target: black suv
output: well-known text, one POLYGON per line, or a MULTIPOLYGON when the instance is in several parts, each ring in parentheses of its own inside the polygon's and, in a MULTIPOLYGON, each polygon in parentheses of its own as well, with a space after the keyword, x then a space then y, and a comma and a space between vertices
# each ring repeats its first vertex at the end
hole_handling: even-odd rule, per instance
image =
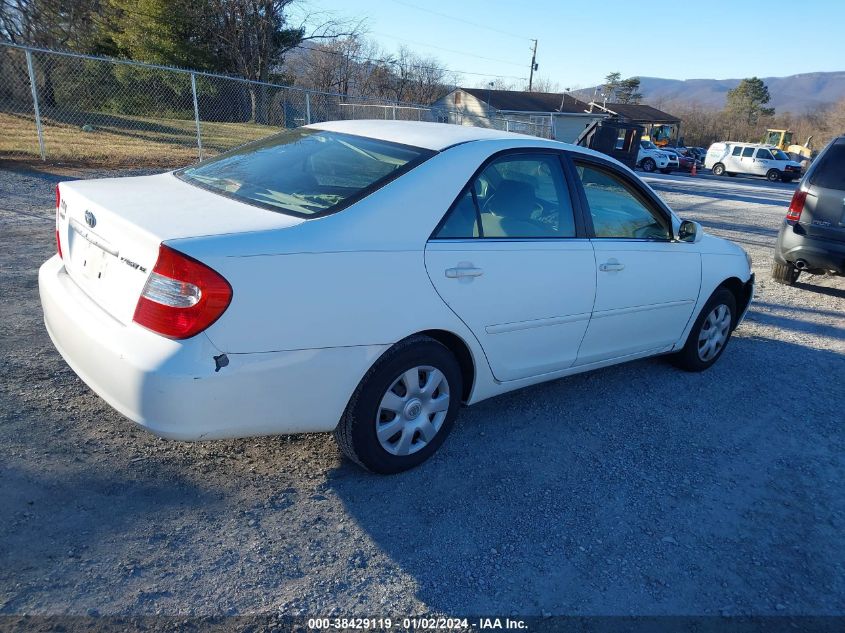
POLYGON ((818 274, 829 272, 845 276, 845 134, 833 140, 809 167, 793 196, 783 224, 780 230, 775 248, 772 276, 774 280, 789 285, 794 284, 802 271, 818 274))

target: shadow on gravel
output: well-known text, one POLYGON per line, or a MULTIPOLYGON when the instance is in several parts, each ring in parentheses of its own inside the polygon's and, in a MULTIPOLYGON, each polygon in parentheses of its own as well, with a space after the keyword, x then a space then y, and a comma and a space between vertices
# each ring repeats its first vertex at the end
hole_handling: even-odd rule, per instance
POLYGON ((3 577, 18 579, 18 587, 6 586, 5 604, 0 605, 0 613, 17 613, 17 601, 29 598, 29 594, 53 591, 73 573, 82 578, 90 577, 90 568, 80 565, 81 560, 106 565, 107 573, 130 582, 142 572, 143 562, 126 557, 139 548, 176 547, 180 550, 187 545, 178 534, 168 533, 166 525, 175 513, 196 513, 214 508, 219 500, 198 488, 176 472, 164 472, 155 478, 128 478, 117 472, 102 476, 85 467, 85 461, 80 459, 80 469, 76 471, 68 463, 42 471, 0 467, 0 506, 4 517, 0 529, 0 561, 3 577), (31 584, 34 577, 39 586, 31 584))
POLYGON ((371 476, 346 465, 334 472, 330 484, 348 511, 373 541, 418 583, 417 596, 433 610, 449 613, 718 614, 844 613, 845 609, 845 454, 842 450, 840 391, 845 379, 845 356, 769 339, 738 337, 715 368, 700 374, 683 373, 662 360, 640 361, 527 389, 464 409, 452 436, 434 459, 415 470, 393 477, 371 476), (810 401, 788 392, 808 371, 830 377, 810 401), (789 359, 789 381, 776 379, 778 363, 789 359))
POLYGON ((803 290, 832 297, 845 299, 845 289, 821 285, 817 285, 811 282, 803 282, 799 281, 794 284, 794 287, 803 290))

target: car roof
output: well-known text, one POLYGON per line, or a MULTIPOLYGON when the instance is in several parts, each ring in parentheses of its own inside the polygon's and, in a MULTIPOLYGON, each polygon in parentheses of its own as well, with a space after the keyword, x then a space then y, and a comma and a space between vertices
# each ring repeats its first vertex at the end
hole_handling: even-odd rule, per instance
POLYGON ((542 140, 537 137, 480 127, 474 127, 452 124, 409 121, 377 120, 352 120, 348 121, 334 121, 312 124, 305 127, 356 135, 438 151, 462 143, 479 140, 504 140, 529 139, 533 141, 542 140))

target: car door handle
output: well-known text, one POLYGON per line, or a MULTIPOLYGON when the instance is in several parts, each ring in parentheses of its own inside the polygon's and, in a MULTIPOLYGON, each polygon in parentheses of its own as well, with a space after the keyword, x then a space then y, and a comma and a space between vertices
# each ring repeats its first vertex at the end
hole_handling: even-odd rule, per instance
POLYGON ((462 266, 460 267, 445 269, 445 274, 447 278, 457 278, 478 277, 482 275, 483 271, 482 269, 470 266, 462 266))
POLYGON ((599 270, 603 272, 612 272, 624 270, 625 266, 617 261, 611 260, 600 265, 599 270))

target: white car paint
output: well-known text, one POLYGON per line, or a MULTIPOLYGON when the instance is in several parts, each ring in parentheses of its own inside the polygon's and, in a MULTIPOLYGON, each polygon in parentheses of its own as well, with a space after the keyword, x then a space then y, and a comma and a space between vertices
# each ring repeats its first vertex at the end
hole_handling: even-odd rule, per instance
POLYGON ((794 179, 800 177, 801 164, 792 160, 777 159, 773 156, 777 148, 771 145, 748 143, 718 142, 711 145, 708 149, 704 164, 705 168, 712 170, 715 165, 722 164, 727 173, 765 176, 772 169, 777 169, 781 174, 791 169, 795 171, 790 175, 794 179))
MULTIPOLYGON (((655 163, 657 171, 671 167, 669 154, 661 150, 650 142, 645 141, 641 141, 636 163, 638 167, 642 167, 643 161, 647 158, 652 159, 655 163)), ((678 162, 676 158, 674 167, 678 168, 678 162)))
POLYGON ((412 334, 436 329, 451 333, 466 345, 475 371, 468 404, 527 385, 682 347, 692 322, 713 290, 726 279, 748 282, 751 272, 743 250, 734 244, 707 235, 695 242, 653 242, 609 239, 505 240, 495 242, 431 240, 430 236, 461 189, 487 157, 508 149, 546 148, 596 156, 631 174, 626 167, 600 154, 567 144, 492 130, 437 124, 371 121, 321 123, 312 127, 413 145, 441 152, 337 214, 306 220, 260 208, 198 188, 171 175, 63 183, 58 228, 66 252, 45 262, 38 280, 47 329, 58 350, 80 377, 119 412, 159 435, 186 440, 333 430, 362 377, 387 348, 412 334), (232 302, 220 318, 204 331, 183 341, 167 339, 133 322, 132 314, 162 242, 218 271, 233 287, 232 302), (118 252, 95 264, 96 280, 82 263, 93 248, 79 231, 87 231, 89 237, 118 252), (481 277, 448 277, 446 269, 481 267, 481 277), (98 224, 85 230, 84 214, 92 209, 98 224), (603 271, 609 261, 624 266, 619 270, 603 271))

